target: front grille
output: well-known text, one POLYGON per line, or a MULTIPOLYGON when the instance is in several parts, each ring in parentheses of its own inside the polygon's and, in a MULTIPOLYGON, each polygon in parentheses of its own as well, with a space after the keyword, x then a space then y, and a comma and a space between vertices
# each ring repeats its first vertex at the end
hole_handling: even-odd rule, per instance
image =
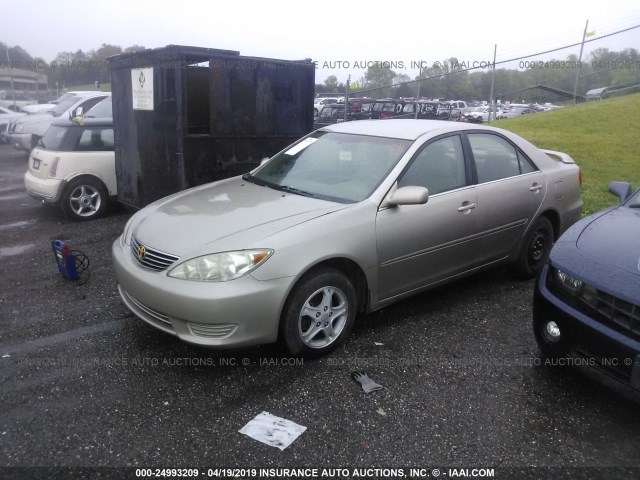
POLYGON ((640 306, 635 305, 589 286, 586 286, 579 299, 583 311, 585 307, 592 309, 596 314, 596 319, 612 327, 621 332, 636 338, 640 338, 640 306))
POLYGON ((143 266, 155 271, 164 271, 172 264, 179 260, 179 257, 150 247, 139 242, 132 235, 131 240, 131 248, 134 258, 143 266))

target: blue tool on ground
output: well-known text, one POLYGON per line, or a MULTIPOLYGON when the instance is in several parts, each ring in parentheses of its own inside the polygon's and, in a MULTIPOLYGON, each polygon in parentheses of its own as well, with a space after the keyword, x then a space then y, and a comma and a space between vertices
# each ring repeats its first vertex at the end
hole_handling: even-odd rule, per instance
POLYGON ((59 271, 65 278, 74 281, 83 280, 79 283, 83 283, 88 279, 89 273, 89 258, 83 252, 76 250, 71 250, 65 242, 61 240, 53 240, 52 246, 59 271), (82 274, 86 272, 86 276, 82 274))

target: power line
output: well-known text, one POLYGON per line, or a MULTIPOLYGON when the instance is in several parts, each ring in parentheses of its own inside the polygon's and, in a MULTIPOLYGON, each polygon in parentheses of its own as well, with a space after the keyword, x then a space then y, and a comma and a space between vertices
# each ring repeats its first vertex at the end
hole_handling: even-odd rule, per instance
MULTIPOLYGON (((471 67, 460 69, 453 71, 427 77, 419 78, 409 81, 392 84, 381 87, 362 89, 352 92, 354 94, 364 93, 382 89, 385 88, 397 87, 411 84, 425 80, 447 77, 447 76, 469 71, 485 69, 493 65, 485 65, 483 66, 471 67)), ((584 42, 575 43, 527 55, 516 57, 506 60, 496 61, 494 65, 504 64, 551 53, 563 50, 581 45, 584 42)), ((639 28, 640 28, 640 24, 607 34, 585 40, 584 43, 589 43, 639 28)))

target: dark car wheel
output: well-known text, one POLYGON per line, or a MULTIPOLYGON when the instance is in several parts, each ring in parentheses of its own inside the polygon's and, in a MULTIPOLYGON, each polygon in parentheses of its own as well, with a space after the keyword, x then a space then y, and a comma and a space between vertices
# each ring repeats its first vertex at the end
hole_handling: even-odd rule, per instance
POLYGON ((322 267, 307 273, 294 288, 286 302, 280 325, 282 342, 290 353, 307 357, 319 356, 330 352, 342 343, 348 335, 354 324, 357 308, 356 292, 348 278, 340 272, 332 268, 322 267))
POLYGON ((536 221, 524 240, 521 249, 518 259, 514 267, 515 272, 520 278, 529 279, 535 277, 546 261, 553 245, 554 234, 552 225, 548 219, 544 217, 540 217, 536 221))
POLYGON ((107 195, 100 181, 96 179, 86 178, 70 181, 64 193, 61 202, 61 206, 64 213, 71 219, 83 221, 97 218, 101 216, 106 208, 107 200, 107 195))

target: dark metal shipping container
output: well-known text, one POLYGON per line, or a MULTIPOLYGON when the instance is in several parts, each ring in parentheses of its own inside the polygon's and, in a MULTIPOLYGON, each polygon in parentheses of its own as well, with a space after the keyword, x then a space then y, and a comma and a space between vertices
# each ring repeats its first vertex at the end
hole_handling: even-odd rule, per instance
POLYGON ((310 60, 292 61, 241 56, 234 51, 170 45, 166 47, 112 56, 108 59, 111 70, 118 200, 129 206, 140 208, 164 196, 194 186, 244 173, 258 165, 263 158, 269 157, 312 130, 315 66, 310 60))

